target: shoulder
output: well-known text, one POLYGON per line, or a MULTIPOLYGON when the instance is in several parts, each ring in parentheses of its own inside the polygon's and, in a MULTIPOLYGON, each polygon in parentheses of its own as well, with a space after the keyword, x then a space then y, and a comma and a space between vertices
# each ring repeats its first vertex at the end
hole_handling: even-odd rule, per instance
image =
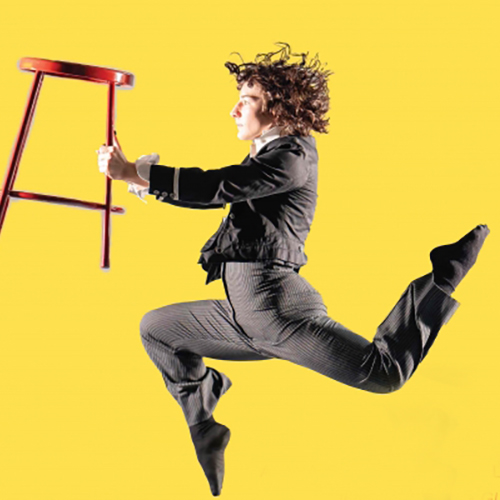
POLYGON ((271 141, 263 147, 256 156, 248 161, 260 170, 264 169, 273 175, 284 179, 288 179, 291 183, 289 187, 298 188, 304 185, 310 176, 311 172, 317 168, 317 158, 315 140, 312 136, 305 137, 291 135, 279 137, 271 141))
POLYGON ((316 155, 316 142, 313 136, 308 136, 304 137, 296 135, 286 135, 273 140, 263 147, 259 154, 264 154, 273 151, 280 152, 293 152, 302 156, 307 156, 316 155))

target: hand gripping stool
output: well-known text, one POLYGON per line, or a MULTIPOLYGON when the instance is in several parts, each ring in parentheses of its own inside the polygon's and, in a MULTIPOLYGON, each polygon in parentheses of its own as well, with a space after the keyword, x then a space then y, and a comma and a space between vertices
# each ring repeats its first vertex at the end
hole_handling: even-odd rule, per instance
POLYGON ((104 204, 23 191, 14 191, 14 184, 27 137, 32 121, 44 75, 84 80, 108 85, 107 128, 106 134, 108 147, 113 145, 115 110, 115 87, 121 87, 125 89, 133 88, 134 82, 134 74, 114 69, 67 62, 33 58, 22 58, 19 62, 19 69, 23 71, 30 71, 36 73, 33 82, 19 132, 13 150, 0 197, 0 232, 6 216, 10 198, 16 198, 74 206, 103 212, 103 222, 101 268, 110 269, 110 212, 122 214, 125 212, 124 208, 111 205, 111 179, 106 177, 106 191, 104 204))

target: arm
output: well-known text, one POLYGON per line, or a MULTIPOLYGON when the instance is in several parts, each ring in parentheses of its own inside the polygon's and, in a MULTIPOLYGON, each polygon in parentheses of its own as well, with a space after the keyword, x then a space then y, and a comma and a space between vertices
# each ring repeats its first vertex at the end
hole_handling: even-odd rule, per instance
POLYGON ((176 168, 157 165, 151 165, 149 193, 155 195, 159 200, 169 203, 184 206, 221 206, 225 204, 263 197, 293 190, 299 188, 307 181, 308 171, 303 148, 299 145, 292 141, 286 141, 274 149, 256 157, 247 159, 243 164, 230 166, 215 170, 204 170, 197 168, 176 168))
POLYGON ((148 182, 138 175, 136 164, 128 162, 118 147, 109 148, 99 155, 100 168, 111 178, 149 187, 149 193, 155 195, 158 200, 177 206, 192 208, 220 208, 230 203, 259 198, 294 190, 302 186, 306 181, 309 174, 303 148, 291 139, 284 141, 272 150, 252 158, 247 157, 241 165, 234 165, 215 170, 203 170, 199 168, 178 168, 156 165, 151 165, 148 182))
MULTIPOLYGON (((150 190, 150 182, 149 182, 151 166, 158 161, 158 155, 154 154, 141 157, 135 162, 129 162, 124 155, 119 146, 108 147, 103 145, 97 150, 99 170, 114 180, 121 180, 129 183, 129 192, 136 194, 141 200, 146 193, 141 191, 150 190)), ((170 198, 168 201, 175 206, 197 209, 224 208, 226 203, 216 204, 209 204, 185 203, 170 198)), ((157 199, 163 200, 168 194, 154 190, 157 195, 157 199)))

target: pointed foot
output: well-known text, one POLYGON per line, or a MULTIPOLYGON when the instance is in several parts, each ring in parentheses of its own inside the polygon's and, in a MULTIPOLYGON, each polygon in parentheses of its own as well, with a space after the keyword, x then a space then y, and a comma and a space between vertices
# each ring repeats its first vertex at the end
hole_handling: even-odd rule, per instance
POLYGON ((198 459, 208 481, 213 496, 219 496, 221 492, 224 476, 224 453, 230 438, 230 430, 225 426, 218 423, 212 418, 190 427, 191 435, 198 459))

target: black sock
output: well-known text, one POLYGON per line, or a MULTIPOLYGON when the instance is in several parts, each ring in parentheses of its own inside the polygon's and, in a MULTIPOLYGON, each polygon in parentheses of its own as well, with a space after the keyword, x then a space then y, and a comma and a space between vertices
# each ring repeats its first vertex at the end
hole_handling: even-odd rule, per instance
POLYGON ((229 441, 230 436, 230 432, 228 428, 218 423, 211 416, 209 419, 197 424, 190 426, 191 437, 195 448, 198 460, 203 469, 208 481, 213 495, 218 496, 221 491, 224 475, 224 451, 229 441))
POLYGON ((452 244, 438 247, 431 251, 430 257, 433 267, 434 283, 450 295, 474 264, 486 237, 490 231, 486 225, 479 225, 458 241, 452 244))

